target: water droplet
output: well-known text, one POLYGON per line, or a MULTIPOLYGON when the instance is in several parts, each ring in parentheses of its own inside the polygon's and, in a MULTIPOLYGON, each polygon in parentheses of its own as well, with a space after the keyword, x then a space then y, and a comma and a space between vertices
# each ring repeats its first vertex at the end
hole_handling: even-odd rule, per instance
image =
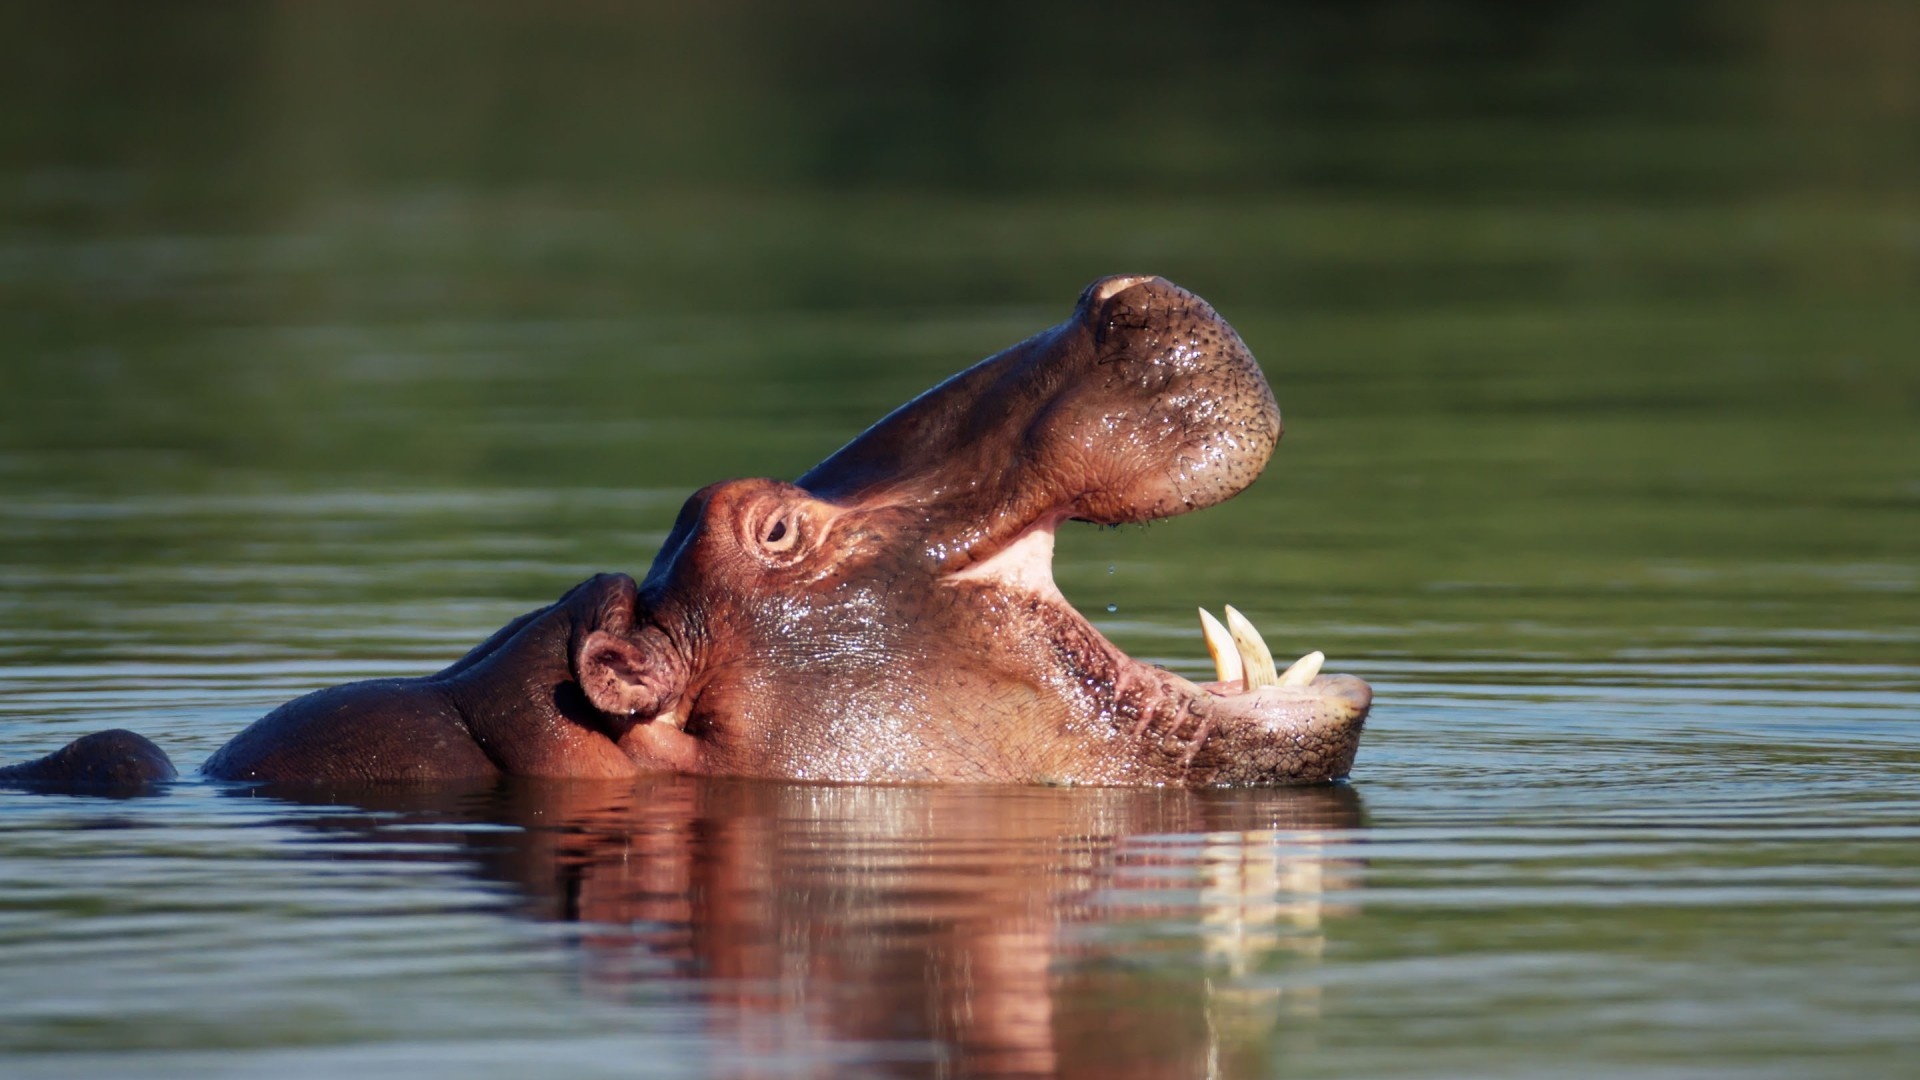
POLYGON ((1106 610, 1110 613, 1114 613, 1117 612, 1118 608, 1117 604, 1110 603, 1106 606, 1106 610))

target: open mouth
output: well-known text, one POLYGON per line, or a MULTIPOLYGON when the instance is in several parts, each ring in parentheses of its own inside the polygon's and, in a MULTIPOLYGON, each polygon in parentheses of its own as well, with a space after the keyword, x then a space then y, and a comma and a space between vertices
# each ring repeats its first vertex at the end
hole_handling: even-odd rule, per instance
POLYGON ((1083 656, 1078 667, 1103 667, 1112 673, 1118 725, 1128 736, 1162 740, 1184 770, 1199 770, 1198 781, 1224 783, 1317 781, 1343 778, 1349 772, 1372 697, 1368 684, 1352 676, 1322 673, 1326 655, 1318 650, 1309 651, 1281 670, 1260 631, 1235 607, 1225 606, 1225 622, 1199 608, 1202 642, 1213 662, 1216 679, 1198 684, 1172 671, 1134 659, 1106 638, 1063 596, 1051 568, 1057 529, 1067 515, 1056 512, 1035 522, 990 556, 945 577, 950 583, 973 583, 1026 593, 1046 604, 1069 629, 1051 634, 1057 650, 1090 649, 1099 652, 1096 665, 1083 656))
POLYGON ((896 410, 798 480, 798 486, 841 507, 884 507, 920 532, 926 558, 944 582, 1025 592, 1036 622, 1027 630, 995 624, 990 632, 1028 642, 1037 665, 1055 673, 1052 694, 1074 698, 1108 725, 1094 737, 1123 733, 1162 776, 1173 771, 1190 783, 1279 782, 1344 776, 1352 760, 1371 694, 1358 678, 1321 673, 1324 655, 1311 650, 1282 670, 1253 624, 1231 608, 1223 622, 1203 612, 1202 643, 1214 660, 1216 679, 1201 684, 1125 655, 1073 608, 1054 583, 1051 563, 1056 529, 1066 519, 1109 525, 1145 522, 1207 508, 1240 492, 1260 474, 1282 433, 1281 416, 1263 372, 1235 331, 1205 301, 1161 278, 1118 275, 1087 287, 1069 320, 982 361, 896 410))

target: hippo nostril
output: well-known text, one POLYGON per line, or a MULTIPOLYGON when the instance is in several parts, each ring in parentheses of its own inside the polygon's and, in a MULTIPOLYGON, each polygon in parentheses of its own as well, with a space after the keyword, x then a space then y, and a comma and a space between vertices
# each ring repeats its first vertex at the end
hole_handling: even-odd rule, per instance
POLYGON ((1154 275, 1116 275, 1098 281, 1091 287, 1092 299, 1095 304, 1104 304, 1113 297, 1131 287, 1154 279, 1154 275))
POLYGON ((1088 288, 1082 314, 1086 326, 1092 331, 1096 346, 1104 348, 1116 329, 1140 329, 1150 324, 1167 324, 1169 316, 1181 308, 1187 294, 1161 277, 1149 275, 1123 275, 1103 279, 1088 288))
POLYGON ((1104 319, 1105 313, 1110 301, 1133 287, 1158 280, 1156 275, 1113 275, 1095 281, 1084 290, 1077 306, 1079 317, 1090 322, 1104 319))

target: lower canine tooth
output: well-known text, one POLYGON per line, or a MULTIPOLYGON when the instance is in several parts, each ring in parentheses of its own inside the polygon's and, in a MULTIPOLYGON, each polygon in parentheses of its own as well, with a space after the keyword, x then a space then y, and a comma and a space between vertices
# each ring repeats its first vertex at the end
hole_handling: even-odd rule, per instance
POLYGON ((1310 683, 1320 671, 1325 660, 1324 652, 1313 651, 1296 660, 1278 679, 1278 685, 1285 687, 1303 687, 1310 683))
POLYGON ((1244 680, 1244 668, 1240 656, 1226 627, 1202 607, 1199 614, 1206 646, 1215 665, 1218 681, 1225 683, 1238 683, 1244 680))
POLYGON ((1244 666, 1247 690, 1278 684, 1279 679, 1277 669, 1267 645, 1253 624, 1229 604, 1224 609, 1231 635, 1244 666))

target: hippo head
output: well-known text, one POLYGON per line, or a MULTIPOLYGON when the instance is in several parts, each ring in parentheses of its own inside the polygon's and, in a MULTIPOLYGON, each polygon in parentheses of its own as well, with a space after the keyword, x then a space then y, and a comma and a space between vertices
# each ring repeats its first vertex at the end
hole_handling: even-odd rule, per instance
POLYGON ((689 772, 850 781, 964 780, 1109 784, 1211 784, 1329 780, 1348 773, 1371 697, 1367 684, 1350 676, 1318 675, 1318 653, 1280 674, 1249 624, 1207 633, 1222 678, 1202 685, 1126 656, 1066 601, 1050 572, 1055 532, 1062 521, 1143 522, 1209 506, 1236 494, 1259 474, 1282 432, 1278 408, 1257 364, 1236 334, 1203 300, 1157 277, 1111 277, 1088 287, 1069 320, 976 365, 898 409, 796 481, 742 480, 713 484, 690 497, 640 589, 633 611, 575 642, 575 677, 624 750, 642 764, 689 772))

